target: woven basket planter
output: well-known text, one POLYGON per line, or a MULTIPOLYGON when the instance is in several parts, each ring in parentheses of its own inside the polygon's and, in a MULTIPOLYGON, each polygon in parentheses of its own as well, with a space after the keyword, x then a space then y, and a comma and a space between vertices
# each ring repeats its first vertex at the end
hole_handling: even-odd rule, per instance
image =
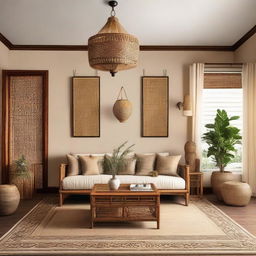
POLYGON ((132 105, 130 101, 126 99, 121 99, 116 101, 113 107, 113 112, 115 116, 120 122, 124 122, 131 116, 132 112, 132 105))
POLYGON ((121 122, 125 122, 131 115, 132 113, 132 103, 128 100, 127 95, 124 88, 122 86, 121 88, 118 97, 113 107, 113 113, 117 119, 121 122), (126 98, 127 99, 123 99, 122 95, 122 91, 123 92, 126 98))

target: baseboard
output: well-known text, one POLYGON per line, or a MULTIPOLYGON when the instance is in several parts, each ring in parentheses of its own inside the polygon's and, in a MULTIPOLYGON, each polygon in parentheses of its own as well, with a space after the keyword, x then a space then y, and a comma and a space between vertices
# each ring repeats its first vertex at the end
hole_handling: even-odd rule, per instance
POLYGON ((47 187, 48 188, 43 191, 45 193, 58 193, 59 191, 59 187, 47 187))
POLYGON ((204 190, 204 194, 212 194, 213 192, 213 191, 211 187, 204 187, 203 192, 204 190))

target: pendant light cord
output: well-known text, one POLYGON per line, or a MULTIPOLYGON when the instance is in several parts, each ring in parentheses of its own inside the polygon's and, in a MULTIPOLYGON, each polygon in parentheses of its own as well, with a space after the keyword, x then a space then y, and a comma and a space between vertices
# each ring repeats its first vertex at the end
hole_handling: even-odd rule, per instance
POLYGON ((115 8, 118 4, 118 2, 116 1, 109 1, 108 4, 112 9, 110 14, 111 16, 112 17, 116 15, 114 7, 115 8))
POLYGON ((111 14, 110 12, 111 17, 115 17, 116 13, 114 9, 114 7, 112 7, 111 14))

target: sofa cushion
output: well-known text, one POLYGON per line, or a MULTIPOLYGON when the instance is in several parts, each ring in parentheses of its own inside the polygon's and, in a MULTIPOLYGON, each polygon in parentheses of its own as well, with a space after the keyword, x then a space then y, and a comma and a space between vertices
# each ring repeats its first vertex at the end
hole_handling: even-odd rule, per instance
POLYGON ((157 155, 156 169, 158 173, 158 174, 162 175, 166 175, 177 176, 177 171, 179 160, 180 162, 181 155, 171 156, 165 156, 157 155))
POLYGON ((135 157, 127 157, 124 165, 123 170, 119 170, 118 173, 118 175, 135 175, 135 171, 136 159, 135 157))
POLYGON ((151 173, 154 169, 155 156, 157 155, 153 154, 136 154, 136 175, 143 176, 147 175, 151 175, 151 173))
MULTIPOLYGON (((98 154, 80 153, 71 153, 71 155, 77 158, 78 160, 79 156, 94 156, 99 157, 98 164, 98 166, 100 174, 103 174, 104 170, 103 172, 103 167, 104 155, 106 154, 102 153, 98 154)), ((83 168, 80 165, 79 170, 80 168, 80 173, 82 173, 81 169, 83 168)))
POLYGON ((85 175, 99 175, 100 173, 99 167, 99 163, 98 162, 100 161, 101 157, 95 156, 79 156, 80 164, 81 162, 82 174, 85 175))
POLYGON ((69 176, 78 175, 79 173, 79 166, 78 159, 72 155, 68 154, 67 157, 68 163, 67 176, 69 176))
MULTIPOLYGON (((178 176, 172 176, 160 175, 156 177, 146 176, 124 175, 117 175, 116 178, 120 179, 121 183, 154 183, 158 189, 185 189, 185 180, 178 176)), ((94 184, 107 184, 111 177, 111 175, 102 174, 104 175, 85 175, 69 176, 64 178, 62 182, 63 189, 66 190, 92 189, 94 184)))

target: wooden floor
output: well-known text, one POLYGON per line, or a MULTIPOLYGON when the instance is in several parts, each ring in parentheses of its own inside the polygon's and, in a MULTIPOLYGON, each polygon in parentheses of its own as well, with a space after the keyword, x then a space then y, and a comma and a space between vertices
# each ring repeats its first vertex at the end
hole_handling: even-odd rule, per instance
POLYGON ((206 195, 205 197, 234 220, 247 230, 252 234, 256 236, 256 198, 252 198, 249 205, 245 207, 234 207, 225 205, 223 202, 219 202, 214 195, 206 195))
POLYGON ((43 198, 43 195, 37 195, 31 200, 22 200, 21 199, 20 204, 17 210, 14 214, 7 216, 0 216, 0 237, 3 235, 14 225, 24 216, 43 198))
MULTIPOLYGON (((205 197, 224 212, 242 226, 251 233, 256 236, 256 200, 254 197, 248 206, 244 207, 235 207, 227 206, 217 200, 214 195, 206 195, 205 197)), ((14 225, 24 216, 42 199, 44 195, 37 195, 31 200, 21 200, 18 210, 12 215, 8 216, 0 216, 0 237, 10 229, 14 225)), ((76 203, 77 198, 73 198, 68 200, 69 203, 76 203)), ((166 201, 166 195, 165 198, 166 201)))

